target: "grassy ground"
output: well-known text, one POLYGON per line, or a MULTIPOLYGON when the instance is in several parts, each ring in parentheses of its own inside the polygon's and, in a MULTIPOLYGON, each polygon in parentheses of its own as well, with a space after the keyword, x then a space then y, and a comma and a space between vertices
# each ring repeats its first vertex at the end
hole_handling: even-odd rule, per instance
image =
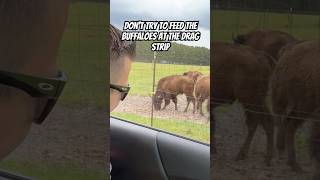
POLYGON ((15 161, 3 161, 0 166, 0 168, 9 169, 10 169, 10 172, 19 172, 18 174, 36 179, 43 180, 82 180, 95 179, 99 180, 102 179, 106 179, 106 174, 105 172, 97 171, 89 169, 85 169, 75 165, 62 165, 64 166, 59 165, 40 163, 33 162, 29 162, 23 161, 25 162, 15 161))
MULTIPOLYGON (((59 102, 65 105, 71 106, 93 104, 100 107, 106 107, 106 93, 108 75, 106 62, 107 52, 107 41, 106 28, 108 16, 106 4, 98 3, 73 3, 70 8, 68 24, 64 34, 58 57, 58 63, 60 68, 67 73, 69 80, 59 102)), ((0 162, 0 168, 6 169, 14 172, 18 172, 24 175, 34 177, 43 180, 70 180, 105 179, 106 172, 84 169, 71 165, 59 165, 30 162, 22 162, 14 160, 0 162)), ((66 162, 71 164, 73 162, 66 162)))
MULTIPOLYGON (((130 91, 130 95, 142 95, 144 96, 152 94, 153 80, 153 64, 151 63, 134 62, 130 74, 129 78, 129 82, 132 88, 130 91)), ((155 84, 161 78, 165 76, 177 74, 182 74, 187 71, 194 70, 200 71, 201 72, 205 74, 209 74, 209 66, 204 66, 184 65, 162 64, 156 64, 156 73, 155 84)))
MULTIPOLYGON (((209 123, 207 124, 200 124, 188 121, 171 119, 167 119, 156 118, 154 121, 153 127, 159 129, 166 131, 196 140, 208 143, 210 142, 210 127, 209 123)), ((116 113, 116 112, 111 114, 114 116, 144 125, 151 126, 150 122, 151 122, 149 117, 143 117, 135 114, 127 113, 116 113)))
POLYGON ((107 70, 107 33, 106 35, 107 19, 110 13, 107 13, 107 5, 100 3, 75 3, 70 7, 69 20, 60 49, 58 59, 59 67, 68 74, 69 80, 61 98, 61 103, 73 106, 76 105, 94 104, 103 107, 106 105, 106 92, 108 75, 107 70))
POLYGON ((263 28, 284 31, 289 33, 300 39, 320 39, 320 16, 310 15, 299 15, 297 14, 293 15, 281 13, 273 13, 255 12, 235 11, 215 10, 212 12, 211 19, 212 29, 211 34, 211 38, 216 41, 232 41, 232 34, 236 35, 236 34, 248 32, 249 31, 255 29, 263 28))

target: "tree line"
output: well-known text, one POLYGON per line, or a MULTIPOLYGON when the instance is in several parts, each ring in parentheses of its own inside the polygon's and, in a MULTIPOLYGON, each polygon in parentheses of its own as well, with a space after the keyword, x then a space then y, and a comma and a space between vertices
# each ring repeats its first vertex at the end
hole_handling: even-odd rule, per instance
POLYGON ((213 0, 215 1, 211 1, 211 8, 218 9, 238 9, 257 10, 262 11, 260 10, 269 11, 278 11, 291 12, 289 11, 295 12, 316 13, 320 13, 320 1, 318 0, 213 0))
MULTIPOLYGON (((210 51, 208 48, 200 47, 187 46, 185 45, 175 43, 171 43, 171 47, 170 47, 169 51, 159 52, 156 53, 157 62, 161 63, 174 64, 178 64, 199 65, 210 65, 210 51)), ((151 49, 151 42, 138 41, 137 44, 137 55, 136 57, 137 61, 146 62, 152 62, 154 58, 154 53, 151 49)))

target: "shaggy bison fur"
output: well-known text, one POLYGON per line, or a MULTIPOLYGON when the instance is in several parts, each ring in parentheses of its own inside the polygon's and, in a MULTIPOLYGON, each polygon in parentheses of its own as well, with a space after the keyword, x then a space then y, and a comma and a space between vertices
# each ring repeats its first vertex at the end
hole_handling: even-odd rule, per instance
POLYGON ((281 154, 287 148, 288 158, 288 163, 294 171, 302 171, 296 160, 295 143, 295 135, 298 128, 304 123, 306 118, 311 118, 315 120, 312 127, 311 131, 310 145, 312 154, 317 163, 316 164, 316 168, 315 179, 320 179, 320 127, 319 122, 320 118, 319 114, 320 100, 320 41, 305 41, 290 45, 284 49, 278 63, 270 80, 270 110, 274 113, 277 118, 280 125, 277 137, 277 148, 281 154))
POLYGON ((296 39, 291 35, 287 33, 279 31, 260 29, 262 30, 255 30, 248 32, 249 33, 239 35, 233 38, 234 43, 239 44, 247 45, 259 50, 263 51, 271 55, 274 59, 278 60, 278 54, 281 48, 288 44, 296 41, 296 39))
POLYGON ((201 76, 197 81, 194 88, 194 96, 196 100, 196 111, 200 111, 200 114, 204 116, 202 106, 203 102, 207 99, 209 100, 210 92, 210 76, 201 76))
POLYGON ((248 46, 247 46, 217 42, 211 44, 212 55, 214 54, 211 59, 213 70, 213 88, 212 95, 213 105, 212 109, 221 104, 232 103, 237 100, 243 105, 246 115, 246 122, 248 133, 242 146, 235 160, 242 160, 247 157, 248 151, 256 130, 259 124, 264 128, 267 138, 267 147, 266 149, 267 153, 265 161, 269 166, 273 155, 273 141, 274 127, 273 122, 268 114, 269 112, 265 102, 265 98, 268 90, 268 83, 272 70, 275 65, 275 60, 269 55, 262 51, 258 51, 248 46))

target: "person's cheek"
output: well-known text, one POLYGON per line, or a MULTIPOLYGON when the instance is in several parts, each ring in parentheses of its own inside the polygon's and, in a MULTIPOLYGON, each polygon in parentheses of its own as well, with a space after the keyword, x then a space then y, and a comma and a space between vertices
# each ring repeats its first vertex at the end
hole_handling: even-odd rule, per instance
POLYGON ((32 123, 33 117, 33 106, 31 98, 20 96, 20 94, 16 94, 14 98, 10 99, 10 101, 2 102, 0 104, 1 121, 0 132, 0 142, 7 142, 5 143, 0 143, 0 160, 6 156, 11 152, 24 140, 28 133, 30 129, 32 123))
POLYGON ((110 93, 110 112, 114 110, 117 106, 119 102, 118 98, 114 93, 110 93))

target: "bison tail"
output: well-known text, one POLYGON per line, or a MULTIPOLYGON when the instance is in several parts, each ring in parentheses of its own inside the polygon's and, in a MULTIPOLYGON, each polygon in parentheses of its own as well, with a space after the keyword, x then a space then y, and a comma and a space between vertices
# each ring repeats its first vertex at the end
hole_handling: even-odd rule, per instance
POLYGON ((269 86, 269 90, 265 99, 265 102, 268 109, 272 116, 277 117, 284 117, 289 115, 293 112, 295 105, 292 101, 289 100, 287 94, 285 93, 286 91, 280 87, 281 88, 272 87, 272 83, 270 81, 269 86))

